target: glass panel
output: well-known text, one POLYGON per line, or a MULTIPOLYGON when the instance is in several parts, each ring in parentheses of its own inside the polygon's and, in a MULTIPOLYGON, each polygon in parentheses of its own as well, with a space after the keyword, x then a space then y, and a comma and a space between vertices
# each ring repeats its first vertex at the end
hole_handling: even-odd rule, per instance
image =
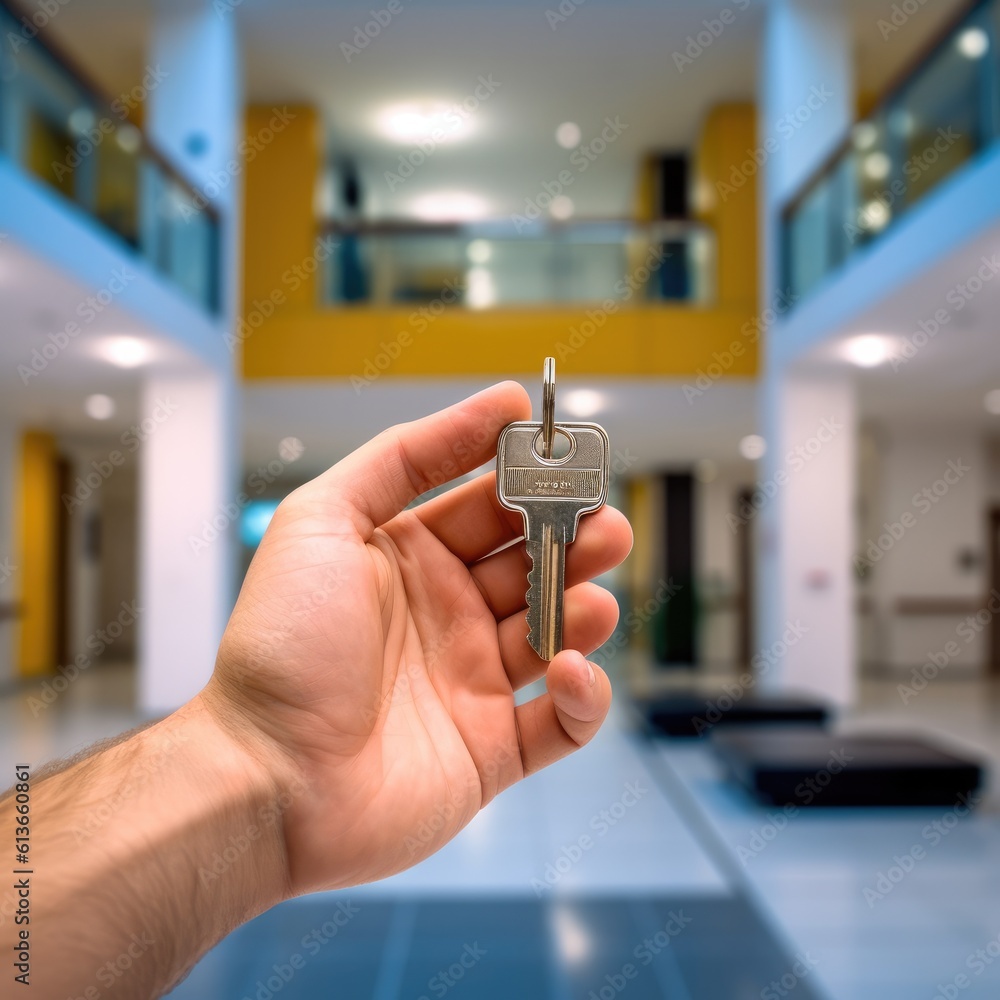
POLYGON ((20 43, 0 46, 0 153, 76 204, 150 262, 207 309, 217 309, 218 242, 217 221, 208 207, 153 154, 139 128, 125 119, 84 86, 36 40, 25 39, 16 22, 0 8, 0 36, 20 43))
POLYGON ((473 308, 546 303, 593 303, 608 299, 634 301, 650 300, 709 301, 713 287, 714 247, 710 231, 695 225, 672 225, 669 231, 620 223, 565 224, 550 232, 521 236, 505 225, 481 232, 453 228, 407 233, 341 233, 335 253, 330 256, 325 284, 327 301, 338 303, 367 302, 383 304, 433 301, 438 298, 473 308))
POLYGON ((839 157, 805 188, 786 215, 784 234, 785 274, 792 291, 803 296, 860 248, 878 238, 896 219, 1000 135, 1000 1, 978 5, 936 49, 899 91, 892 95, 874 115, 856 124, 839 157))

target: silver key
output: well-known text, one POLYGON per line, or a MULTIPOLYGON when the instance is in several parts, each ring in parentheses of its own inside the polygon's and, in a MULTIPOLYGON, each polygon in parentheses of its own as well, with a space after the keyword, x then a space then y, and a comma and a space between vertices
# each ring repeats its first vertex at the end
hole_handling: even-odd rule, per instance
POLYGON ((550 660, 562 649, 565 547, 574 541, 580 517, 603 506, 607 498, 610 448, 608 435, 600 425, 585 423, 554 423, 555 378, 553 358, 545 363, 542 422, 516 422, 505 427, 498 444, 497 485, 499 500, 508 509, 520 511, 524 519, 526 548, 533 565, 528 575, 527 607, 528 641, 541 658, 550 660), (560 452, 559 443, 569 447, 559 459, 551 456, 560 452))

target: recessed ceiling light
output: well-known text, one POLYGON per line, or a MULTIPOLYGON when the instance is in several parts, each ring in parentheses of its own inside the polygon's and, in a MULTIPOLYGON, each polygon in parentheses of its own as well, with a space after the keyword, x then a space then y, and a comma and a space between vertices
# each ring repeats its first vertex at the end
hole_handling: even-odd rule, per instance
POLYGON ((114 400, 106 394, 94 394, 87 397, 84 404, 84 408, 87 415, 96 420, 103 421, 111 418, 117 409, 114 400))
POLYGON ((583 418, 591 417, 607 407, 607 400, 603 393, 590 389, 581 388, 568 391, 563 396, 560 402, 567 412, 576 417, 583 418))
POLYGON ((413 215, 426 221, 442 222, 453 221, 469 221, 483 218, 489 214, 489 205, 485 199, 478 195, 460 191, 441 191, 420 196, 413 201, 411 208, 413 215))
POLYGON ((973 26, 962 31, 956 38, 956 44, 960 53, 968 59, 979 59, 988 52, 990 44, 988 35, 981 27, 973 26))
POLYGON ((763 457, 766 452, 766 444, 765 440, 762 436, 755 434, 744 436, 739 443, 739 452, 746 460, 755 461, 763 457))
POLYGON ((290 436, 282 439, 279 443, 278 451, 280 459, 286 463, 291 463, 296 461, 304 455, 305 448, 303 442, 295 436, 290 436))
POLYGON ((875 151, 870 153, 865 157, 863 162, 865 174, 870 178, 876 180, 883 180, 888 177, 892 165, 890 157, 884 152, 880 151, 875 151))
POLYGON ((378 129, 386 138, 399 143, 414 143, 429 140, 435 143, 449 143, 465 138, 473 131, 473 115, 460 113, 455 106, 436 101, 435 102, 413 103, 395 106, 385 109, 377 118, 378 129))
POLYGON ((142 144, 142 134, 138 128, 130 123, 123 123, 117 130, 115 134, 115 140, 120 149, 131 156, 138 152, 142 144))
POLYGON ((474 309, 483 309, 492 307, 496 302, 496 290, 492 274, 489 270, 483 267, 475 267, 469 270, 467 277, 465 299, 467 305, 474 309))
POLYGON ((874 198, 863 207, 861 220, 865 228, 876 233, 885 229, 891 219, 891 212, 885 202, 874 198))
POLYGON ((569 218, 573 215, 575 208, 573 201, 567 195, 558 195, 552 201, 549 208, 549 212, 552 217, 558 220, 565 220, 569 218))
POLYGON ((125 368, 132 368, 140 366, 152 357, 152 349, 148 343, 136 337, 123 336, 106 338, 98 342, 96 349, 99 356, 118 367, 125 368))
POLYGON ((990 414, 1000 416, 1000 389, 995 389, 987 393, 984 399, 984 405, 986 409, 990 414))
POLYGON ((70 132, 76 135, 84 135, 95 127, 96 123, 95 115, 92 109, 84 105, 73 110, 68 117, 67 124, 70 132))
POLYGON ((488 240, 479 238, 471 241, 467 247, 467 255, 469 260, 476 264, 484 264, 489 262, 492 257, 492 245, 488 240))
POLYGON ((556 140, 559 145, 566 149, 572 149, 579 145, 582 137, 582 133, 579 125, 574 122, 564 122, 557 127, 555 134, 556 140))
POLYGON ((873 122, 857 122, 852 131, 852 136, 856 148, 863 150, 871 148, 876 142, 878 138, 878 128, 873 122))
POLYGON ((866 334, 849 339, 843 346, 843 356, 850 362, 858 367, 872 368, 882 364, 891 358, 893 354, 893 342, 890 338, 874 334, 866 334))

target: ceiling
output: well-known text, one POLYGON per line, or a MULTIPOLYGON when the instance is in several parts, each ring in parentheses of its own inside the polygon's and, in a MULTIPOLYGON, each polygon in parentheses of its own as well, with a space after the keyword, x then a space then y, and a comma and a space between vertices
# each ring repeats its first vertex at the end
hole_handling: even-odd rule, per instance
MULTIPOLYGON (((260 103, 309 102, 320 107, 328 127, 330 158, 351 157, 359 166, 370 215, 406 217, 423 195, 447 189, 475 193, 497 218, 519 211, 565 168, 573 170, 572 196, 577 216, 624 216, 633 209, 637 164, 649 150, 691 149, 706 110, 721 100, 754 100, 758 48, 766 0, 752 0, 745 11, 733 0, 734 19, 719 40, 680 73, 671 56, 723 8, 719 0, 583 0, 564 21, 549 22, 545 11, 559 9, 556 0, 506 0, 502 3, 465 0, 398 0, 400 11, 361 50, 345 53, 343 49, 386 3, 303 0, 224 0, 238 21, 245 52, 248 99, 260 103), (500 84, 463 123, 469 126, 467 139, 439 145, 403 185, 390 184, 384 176, 414 149, 412 141, 400 144, 381 136, 375 123, 386 107, 429 100, 452 106, 471 96, 481 76, 500 84), (617 118, 628 127, 585 171, 578 172, 553 137, 560 122, 578 122, 584 144, 598 136, 606 118, 617 118)), ((51 29, 107 90, 117 94, 142 77, 156 0, 75 0, 52 18, 51 29)), ((851 0, 861 89, 877 93, 963 0, 934 0, 886 40, 877 23, 892 12, 889 0, 851 0)))
POLYGON ((44 428, 57 433, 99 438, 120 433, 138 419, 141 380, 153 365, 158 373, 197 371, 198 363, 175 344, 157 337, 157 333, 113 302, 100 310, 88 304, 95 292, 68 279, 63 271, 27 253, 10 239, 0 245, 0 412, 13 417, 20 426, 44 428), (121 338, 142 338, 148 349, 148 365, 125 368, 109 363, 103 355, 109 344, 121 338), (94 393, 113 397, 117 410, 111 419, 99 422, 85 415, 84 400, 94 393), (64 332, 72 322, 80 331, 69 337, 64 332))

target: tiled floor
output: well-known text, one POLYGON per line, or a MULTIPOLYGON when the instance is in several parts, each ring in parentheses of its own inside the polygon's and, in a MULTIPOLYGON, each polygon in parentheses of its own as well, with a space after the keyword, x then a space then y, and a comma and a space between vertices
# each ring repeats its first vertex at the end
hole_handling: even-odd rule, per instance
MULTIPOLYGON (((746 850, 771 822, 767 812, 725 781, 707 744, 646 742, 616 718, 589 749, 503 795, 438 856, 392 879, 351 892, 293 901, 258 919, 211 953, 174 995, 181 998, 269 1000, 290 997, 506 997, 616 1000, 618 995, 723 1000, 826 997, 836 1000, 930 1000, 963 972, 970 978, 958 997, 1000 996, 1000 960, 990 955, 990 942, 1000 942, 1000 823, 991 797, 972 818, 962 818, 892 890, 870 905, 863 892, 917 843, 930 847, 926 829, 942 811, 804 811, 748 857, 746 850), (645 965, 635 951, 659 930, 670 942, 645 965), (671 911, 695 918, 676 935, 664 931, 671 911), (568 862, 582 834, 590 834, 593 846, 568 862), (289 963, 300 953, 302 969, 289 963)), ((38 763, 140 722, 128 707, 128 688, 119 672, 84 677, 54 704, 40 709, 27 692, 0 700, 0 749, 5 759, 28 757, 38 763)), ((893 684, 866 684, 862 709, 844 723, 853 727, 928 727, 1000 763, 1000 713, 992 687, 963 681, 929 690, 902 712, 893 684)))
POLYGON ((743 900, 724 896, 577 897, 559 900, 504 897, 467 899, 403 897, 395 901, 353 894, 328 894, 297 900, 274 909, 233 935, 207 956, 182 985, 170 994, 172 1000, 201 1000, 215 997, 248 1000, 273 994, 294 1000, 333 997, 397 1000, 441 997, 450 992, 478 1000, 584 1000, 593 996, 608 1000, 625 991, 631 1000, 758 1000, 773 981, 779 988, 783 977, 796 977, 796 1000, 815 1000, 807 965, 801 965, 802 981, 792 971, 794 964, 743 900))

